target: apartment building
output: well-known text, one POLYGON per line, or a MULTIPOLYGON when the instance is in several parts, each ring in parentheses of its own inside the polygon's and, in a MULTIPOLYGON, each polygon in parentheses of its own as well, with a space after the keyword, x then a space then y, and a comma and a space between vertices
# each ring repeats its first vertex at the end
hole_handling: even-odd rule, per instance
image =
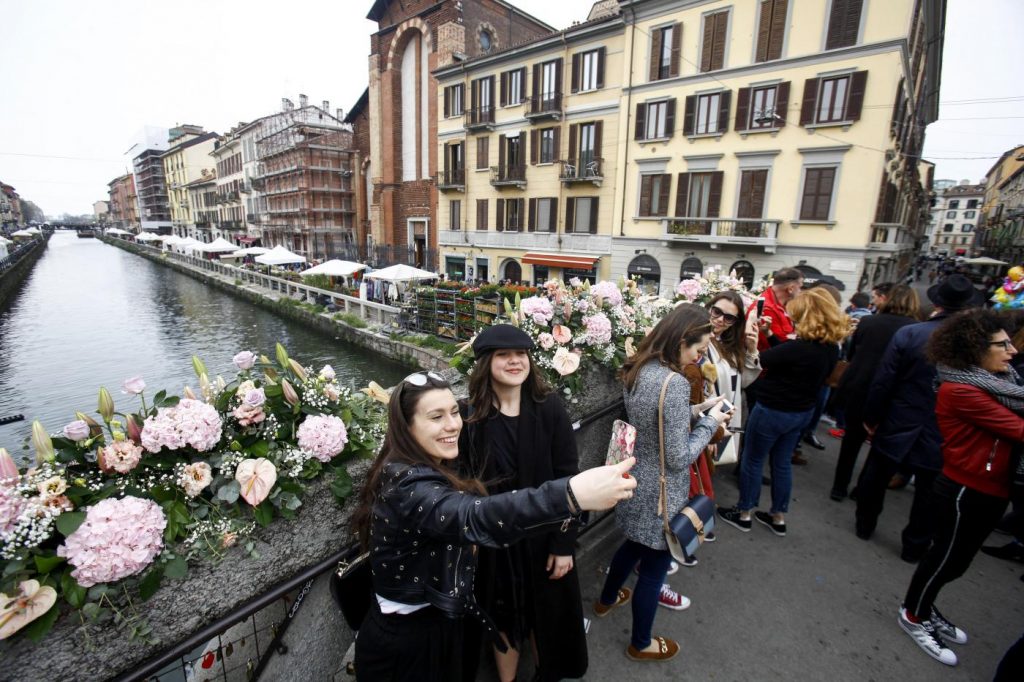
POLYGON ((221 197, 217 190, 217 177, 215 172, 209 169, 201 169, 200 177, 186 184, 182 189, 186 198, 188 215, 188 221, 184 228, 184 236, 193 238, 198 241, 208 243, 214 241, 219 234, 217 230, 219 223, 219 206, 221 202, 221 197))
POLYGON ((171 217, 163 159, 164 150, 157 148, 146 148, 133 158, 134 181, 136 190, 140 225, 141 230, 166 234, 171 234, 171 217))
POLYGON ((19 195, 13 186, 0 182, 0 228, 9 232, 18 230, 23 224, 23 220, 19 195))
POLYGON ((949 187, 936 193, 934 204, 931 209, 931 220, 934 226, 928 246, 928 252, 932 254, 951 256, 966 256, 971 254, 975 238, 975 231, 981 219, 982 209, 986 188, 985 184, 973 184, 963 179, 959 184, 949 187))
POLYGON ((134 177, 130 172, 112 180, 108 185, 108 192, 110 212, 110 222, 113 227, 134 232, 139 230, 139 222, 134 177))
POLYGON ((626 66, 622 20, 613 7, 595 19, 517 46, 438 69, 437 136, 438 243, 441 269, 452 280, 543 282, 551 277, 596 280, 612 276, 610 257, 619 169, 621 77, 626 66))
POLYGON ((682 279, 717 264, 751 282, 783 266, 800 266, 808 276, 827 272, 853 290, 908 272, 927 218, 928 191, 918 164, 926 125, 937 118, 945 0, 814 0, 706 1, 622 0, 625 64, 618 125, 619 189, 613 212, 612 274, 637 274, 666 293, 682 279))
POLYGON ((233 129, 221 139, 216 141, 211 156, 215 165, 215 218, 211 225, 211 235, 214 239, 221 237, 233 243, 239 243, 238 237, 246 235, 247 230, 245 218, 246 210, 243 191, 246 189, 241 138, 237 132, 247 124, 240 124, 237 128, 233 129))
POLYGON ((979 224, 975 247, 984 255, 1017 264, 1024 262, 1024 145, 1006 151, 989 171, 986 176, 984 201, 982 207, 982 219, 979 224))
POLYGON ((183 125, 171 129, 168 138, 169 148, 162 156, 172 228, 175 234, 199 238, 189 198, 188 185, 198 179, 213 172, 213 163, 210 155, 218 138, 216 133, 204 131, 202 127, 193 125, 183 125))

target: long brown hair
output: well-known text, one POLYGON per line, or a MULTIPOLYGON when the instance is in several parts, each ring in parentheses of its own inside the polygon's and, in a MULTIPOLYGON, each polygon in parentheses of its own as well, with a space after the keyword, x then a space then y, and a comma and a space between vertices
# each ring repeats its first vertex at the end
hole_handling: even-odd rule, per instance
POLYGON ((393 390, 388 406, 388 425, 382 447, 367 475, 365 484, 360 493, 359 505, 352 517, 352 527, 364 550, 368 549, 372 510, 380 495, 382 483, 381 478, 384 467, 391 463, 400 463, 430 467, 445 477, 452 488, 480 495, 486 495, 485 489, 477 480, 460 478, 447 462, 438 463, 419 445, 412 433, 411 424, 419 402, 426 393, 435 390, 450 390, 450 384, 446 381, 424 374, 426 380, 423 386, 417 386, 405 380, 393 390))
POLYGON ((676 372, 683 373, 683 368, 680 363, 681 345, 691 346, 699 342, 704 335, 710 334, 712 330, 707 310, 695 304, 684 303, 679 305, 661 320, 650 333, 642 341, 635 354, 624 363, 620 375, 627 390, 632 390, 639 371, 649 360, 656 359, 676 372))
POLYGON ((746 351, 746 312, 743 299, 739 294, 731 290, 724 290, 713 296, 707 305, 708 311, 717 301, 724 300, 734 304, 738 311, 737 320, 722 334, 722 338, 718 339, 712 336, 712 342, 717 350, 735 370, 742 367, 746 351))
MULTIPOLYGON (((469 403, 472 408, 472 414, 468 417, 467 422, 481 422, 487 420, 496 413, 498 409, 496 405, 497 399, 492 383, 491 366, 496 349, 484 353, 476 359, 468 383, 469 403)), ((533 356, 527 351, 529 370, 528 377, 520 389, 536 402, 543 402, 546 397, 552 390, 536 366, 533 356)))
POLYGON ((879 312, 883 313, 908 317, 916 320, 920 319, 921 308, 919 295, 912 287, 904 284, 899 284, 891 287, 886 300, 879 308, 879 312))

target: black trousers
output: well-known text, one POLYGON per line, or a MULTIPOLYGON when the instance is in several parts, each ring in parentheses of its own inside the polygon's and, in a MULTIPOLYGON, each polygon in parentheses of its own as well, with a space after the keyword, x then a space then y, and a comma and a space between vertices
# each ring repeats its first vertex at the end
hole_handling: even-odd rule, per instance
MULTIPOLYGON (((901 465, 872 447, 858 482, 857 491, 856 526, 859 534, 866 537, 873 533, 883 506, 888 484, 894 474, 901 469, 901 465)), ((932 485, 939 472, 918 467, 910 467, 916 479, 912 506, 908 522, 901 535, 904 553, 921 555, 926 551, 934 533, 934 525, 931 514, 932 485)))
POLYGON ((937 530, 934 544, 922 560, 914 574, 903 604, 911 614, 922 619, 930 619, 932 606, 939 591, 946 585, 964 574, 986 538, 1000 519, 1008 504, 1008 499, 988 495, 966 487, 940 475, 935 481, 932 507, 937 530))
POLYGON ((451 618, 432 606, 406 615, 382 614, 374 597, 371 607, 357 637, 354 663, 357 681, 362 682, 459 682, 463 679, 462 670, 463 658, 462 649, 463 619, 451 618))
POLYGON ((1024 679, 1024 634, 1017 641, 1006 653, 1000 663, 993 682, 1014 682, 1024 679))
POLYGON ((845 430, 841 443, 832 486, 832 490, 846 495, 853 473, 860 450, 868 435, 863 426, 863 414, 860 408, 847 407, 845 414, 846 423, 845 430))

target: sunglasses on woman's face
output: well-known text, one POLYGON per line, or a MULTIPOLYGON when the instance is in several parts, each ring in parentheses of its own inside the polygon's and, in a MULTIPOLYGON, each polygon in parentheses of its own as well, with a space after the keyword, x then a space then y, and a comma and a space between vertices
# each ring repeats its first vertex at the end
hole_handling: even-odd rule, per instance
POLYGON ((441 382, 445 382, 444 377, 437 373, 432 371, 421 371, 408 375, 403 381, 418 387, 423 387, 428 383, 428 379, 441 382))
POLYGON ((711 317, 716 318, 720 317, 728 324, 735 324, 738 319, 736 315, 726 313, 717 306, 711 306, 709 313, 711 317))

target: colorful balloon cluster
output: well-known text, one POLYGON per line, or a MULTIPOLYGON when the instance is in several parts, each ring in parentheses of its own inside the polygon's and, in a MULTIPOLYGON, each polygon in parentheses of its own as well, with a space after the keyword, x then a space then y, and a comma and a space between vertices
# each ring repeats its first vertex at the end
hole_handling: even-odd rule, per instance
POLYGON ((993 307, 998 310, 1007 309, 1019 309, 1024 308, 1024 267, 1014 266, 1009 270, 1002 286, 998 288, 991 299, 994 303, 993 307))

